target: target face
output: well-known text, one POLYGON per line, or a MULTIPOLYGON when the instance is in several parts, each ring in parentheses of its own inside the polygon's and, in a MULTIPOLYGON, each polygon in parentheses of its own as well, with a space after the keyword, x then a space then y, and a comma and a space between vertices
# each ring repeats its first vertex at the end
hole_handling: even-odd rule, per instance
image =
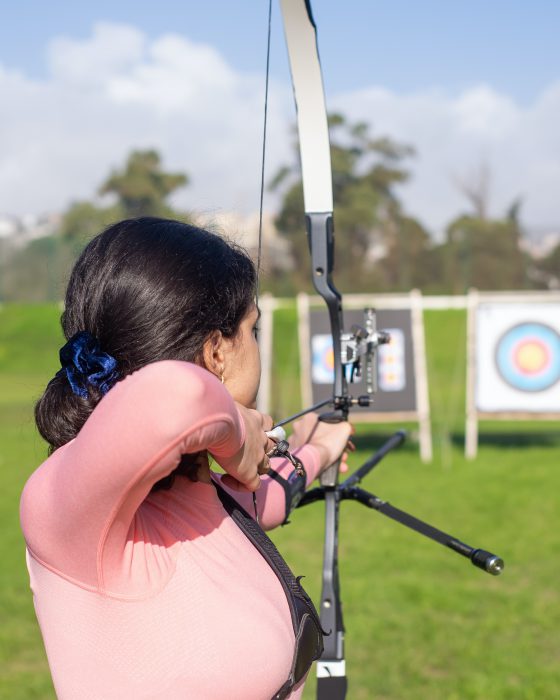
POLYGON ((391 328, 386 329, 390 335, 391 341, 387 344, 381 345, 378 350, 378 377, 379 389, 386 392, 394 392, 403 391, 406 385, 405 350, 405 340, 403 330, 399 328, 391 328))
POLYGON ((474 361, 475 405, 478 411, 495 413, 506 412, 560 414, 560 304, 555 302, 481 302, 476 309, 475 332, 476 344, 474 361))
POLYGON ((312 382, 319 384, 332 384, 334 380, 334 354, 332 340, 332 336, 325 334, 317 334, 312 337, 312 382))
POLYGON ((526 322, 517 325, 507 330, 499 339, 496 348, 495 361, 498 372, 502 379, 510 386, 518 391, 529 392, 539 392, 547 390, 560 380, 560 335, 552 328, 546 324, 535 322, 526 322))

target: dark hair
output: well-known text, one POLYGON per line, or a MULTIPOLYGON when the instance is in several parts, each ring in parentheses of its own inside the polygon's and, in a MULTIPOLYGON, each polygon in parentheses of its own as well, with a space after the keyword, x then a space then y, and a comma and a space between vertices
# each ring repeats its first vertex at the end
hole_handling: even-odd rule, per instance
MULTIPOLYGON (((102 350, 115 358, 120 379, 146 365, 159 360, 176 359, 203 364, 203 343, 217 330, 227 337, 234 337, 254 301, 256 289, 256 272, 252 261, 243 249, 208 231, 174 220, 145 217, 121 221, 111 226, 90 241, 77 260, 69 280, 61 322, 66 340, 81 331, 87 331, 97 338, 102 350)), ((65 375, 60 373, 51 380, 35 408, 36 423, 40 433, 49 444, 51 453, 75 437, 100 399, 100 391, 88 386, 88 398, 82 398, 73 393, 65 375)))

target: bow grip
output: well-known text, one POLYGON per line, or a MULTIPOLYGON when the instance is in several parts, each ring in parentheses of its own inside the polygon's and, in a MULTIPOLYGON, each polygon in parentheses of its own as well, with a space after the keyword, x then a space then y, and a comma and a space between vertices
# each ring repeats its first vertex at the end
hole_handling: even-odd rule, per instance
POLYGON ((334 463, 322 472, 319 478, 320 485, 326 487, 333 488, 338 484, 338 479, 340 459, 334 463))
MULTIPOLYGON (((333 488, 337 485, 338 479, 340 460, 340 458, 333 463, 333 464, 323 471, 319 478, 321 486, 333 488)), ((339 408, 337 410, 320 414, 319 421, 331 424, 340 423, 344 418, 339 408)))

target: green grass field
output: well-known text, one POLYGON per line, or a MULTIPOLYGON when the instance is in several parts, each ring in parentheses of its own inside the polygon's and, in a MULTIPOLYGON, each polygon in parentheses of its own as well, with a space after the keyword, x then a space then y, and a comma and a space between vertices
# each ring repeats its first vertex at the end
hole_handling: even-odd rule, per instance
MULTIPOLYGON (((341 508, 340 563, 345 620, 349 700, 435 700, 500 699, 547 700, 560 698, 560 596, 557 589, 560 572, 559 498, 560 486, 560 433, 558 424, 482 424, 479 457, 470 463, 462 457, 465 349, 465 316, 459 311, 431 312, 425 314, 435 458, 431 465, 421 464, 413 439, 383 461, 362 485, 385 499, 469 543, 500 553, 507 563, 503 576, 494 579, 471 566, 465 559, 373 512, 347 501, 341 508)), ((6 306, 0 309, 0 463, 5 487, 0 491, 0 620, 0 698, 14 700, 55 698, 33 610, 18 519, 18 496, 27 477, 45 456, 45 449, 34 429, 31 406, 57 368, 61 337, 58 324, 59 310, 53 306, 6 306)), ((322 507, 319 503, 294 513, 291 524, 273 535, 297 574, 306 574, 306 587, 318 601, 322 551, 322 507)), ((297 407, 297 357, 293 310, 279 311, 275 323, 277 346, 276 408, 278 417, 297 407)), ((356 466, 397 426, 358 426, 356 466)), ((314 680, 310 678, 304 697, 314 698, 314 680)))

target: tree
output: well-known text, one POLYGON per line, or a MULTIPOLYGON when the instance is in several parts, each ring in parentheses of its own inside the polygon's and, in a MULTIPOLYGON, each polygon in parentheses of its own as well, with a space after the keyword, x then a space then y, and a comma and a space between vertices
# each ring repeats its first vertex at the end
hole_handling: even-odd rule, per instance
POLYGON ((128 157, 123 169, 114 171, 101 186, 99 190, 100 194, 111 194, 116 197, 116 202, 106 206, 100 206, 88 201, 77 202, 71 205, 63 218, 60 232, 63 238, 73 241, 79 249, 96 234, 112 223, 125 218, 135 218, 141 216, 159 216, 184 220, 190 219, 187 213, 174 211, 167 203, 168 197, 179 188, 187 184, 189 179, 185 173, 167 173, 162 169, 160 156, 154 149, 145 151, 133 151, 128 157))
POLYGON ((169 216, 173 212, 165 202, 174 191, 188 183, 188 176, 183 173, 166 173, 161 168, 161 160, 159 155, 155 150, 133 151, 129 156, 123 171, 114 171, 99 189, 100 194, 112 194, 116 195, 126 218, 133 218, 143 216, 169 216))
POLYGON ((90 201, 74 202, 63 216, 59 231, 55 234, 32 241, 26 247, 3 256, 0 272, 0 295, 4 300, 40 301, 61 299, 66 281, 77 256, 90 239, 109 225, 124 218, 151 215, 161 216, 189 221, 188 213, 174 211, 167 203, 167 198, 180 187, 188 183, 187 175, 179 173, 167 173, 162 170, 160 157, 156 151, 134 151, 128 158, 122 171, 114 171, 100 188, 101 193, 115 195, 117 201, 101 207, 90 201))
POLYGON ((546 257, 533 264, 533 275, 538 286, 550 289, 560 289, 560 243, 546 257))
POLYGON ((483 219, 473 215, 463 215, 451 222, 447 229, 447 238, 445 246, 446 280, 448 290, 454 293, 463 293, 470 287, 486 290, 524 289, 528 286, 527 274, 528 258, 521 249, 520 245, 522 232, 519 221, 520 202, 514 202, 503 219, 483 219))
POLYGON ((77 251, 83 248, 88 241, 113 222, 125 218, 124 210, 118 202, 111 206, 105 207, 100 207, 88 201, 72 203, 63 216, 59 233, 63 239, 71 243, 77 251))
POLYGON ((490 190, 491 176, 489 164, 483 161, 477 169, 468 176, 455 178, 455 183, 460 192, 466 197, 472 207, 473 215, 480 220, 486 220, 488 216, 488 212, 490 197, 490 190))
MULTIPOLYGON (((402 162, 413 154, 413 149, 387 138, 372 138, 369 133, 369 126, 362 122, 351 124, 340 113, 329 116, 333 180, 333 192, 336 214, 336 283, 346 291, 364 291, 388 282, 376 261, 393 251, 393 258, 401 248, 397 241, 400 234, 406 235, 406 230, 424 231, 419 223, 404 215, 394 188, 408 179, 408 173, 402 166, 402 162)), ((270 185, 273 190, 283 188, 283 199, 281 209, 275 221, 277 228, 291 243, 292 255, 295 260, 308 260, 307 242, 303 233, 304 209, 301 177, 297 168, 283 167, 277 174, 270 185)), ((294 274, 299 288, 309 287, 307 268, 297 267, 294 274)), ((421 233, 417 237, 420 248, 429 242, 429 237, 421 233)))
POLYGON ((402 215, 398 215, 395 220, 395 231, 388 244, 385 256, 379 260, 376 269, 380 288, 389 291, 407 291, 413 288, 426 289, 437 287, 440 280, 440 273, 439 266, 436 262, 430 236, 427 231, 416 219, 402 215))
POLYGON ((29 302, 58 301, 63 297, 65 284, 72 266, 76 257, 76 253, 70 242, 62 239, 60 235, 52 235, 33 240, 25 247, 14 252, 2 266, 1 274, 2 278, 1 287, 3 301, 24 301, 29 302))

